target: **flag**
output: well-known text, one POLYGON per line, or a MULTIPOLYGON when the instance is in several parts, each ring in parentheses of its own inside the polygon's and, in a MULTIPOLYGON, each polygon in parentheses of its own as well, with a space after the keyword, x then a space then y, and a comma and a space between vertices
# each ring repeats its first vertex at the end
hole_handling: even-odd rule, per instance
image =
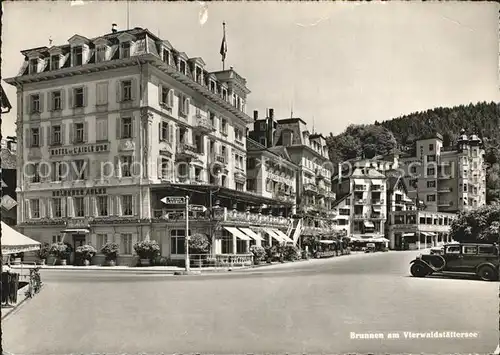
POLYGON ((225 30, 225 23, 223 23, 223 37, 221 45, 220 52, 223 61, 225 60, 227 51, 227 46, 225 30))

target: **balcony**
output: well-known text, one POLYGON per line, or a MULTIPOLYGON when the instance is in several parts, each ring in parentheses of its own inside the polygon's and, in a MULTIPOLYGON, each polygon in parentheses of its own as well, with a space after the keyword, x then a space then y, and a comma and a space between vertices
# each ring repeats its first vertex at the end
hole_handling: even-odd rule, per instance
POLYGON ((372 185, 371 188, 372 191, 383 191, 383 185, 372 185))
POLYGON ((239 182, 245 183, 246 181, 246 174, 242 171, 236 171, 234 174, 234 179, 239 182))
POLYGON ((354 187, 354 191, 366 191, 366 185, 355 185, 354 187))
POLYGON ((370 219, 385 219, 385 214, 383 213, 371 213, 370 215, 370 219))
POLYGON ((366 199, 358 199, 354 200, 354 205, 366 205, 367 201, 366 199))
POLYGON ((197 151, 197 147, 194 145, 186 143, 182 143, 177 145, 176 150, 176 158, 179 159, 190 159, 195 158, 200 154, 202 154, 197 151))
POLYGON ((216 214, 222 222, 230 222, 233 224, 249 225, 252 224, 262 226, 275 226, 279 227, 288 228, 292 221, 287 218, 280 216, 265 215, 247 212, 235 211, 227 210, 227 208, 221 208, 216 214))
POLYGON ((322 169, 316 168, 315 170, 316 178, 319 180, 325 179, 326 178, 324 172, 323 173, 322 169))
POLYGON ((452 189, 448 187, 442 187, 444 188, 439 188, 438 191, 438 193, 447 193, 452 192, 452 189))
POLYGON ((289 194, 287 194, 284 192, 277 192, 273 194, 272 198, 276 200, 286 202, 291 203, 295 202, 295 194, 293 197, 289 194))
POLYGON ((304 192, 314 193, 314 194, 318 193, 318 189, 314 184, 308 183, 304 185, 304 192))
POLYGON ((369 218, 369 214, 367 213, 364 213, 360 214, 354 214, 353 217, 355 219, 365 219, 369 218))
POLYGON ((385 199, 372 199, 371 202, 372 205, 381 205, 385 203, 385 199))
POLYGON ((336 198, 336 194, 334 192, 330 191, 327 190, 325 193, 325 197, 326 199, 335 200, 336 198))
POLYGON ((216 130, 209 119, 207 117, 200 114, 197 114, 195 118, 194 124, 193 127, 194 130, 204 134, 207 134, 215 131, 216 130))
POLYGON ((451 207, 452 203, 449 201, 439 201, 438 203, 438 207, 451 207))

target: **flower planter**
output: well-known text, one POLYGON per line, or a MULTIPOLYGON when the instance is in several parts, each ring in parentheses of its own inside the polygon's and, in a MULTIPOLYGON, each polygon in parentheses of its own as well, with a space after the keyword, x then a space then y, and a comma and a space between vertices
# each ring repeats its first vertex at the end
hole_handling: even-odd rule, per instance
POLYGON ((20 265, 21 263, 21 258, 14 258, 13 263, 15 265, 20 265))
POLYGON ((90 260, 86 259, 84 259, 83 262, 83 266, 89 266, 90 264, 90 260))
POLYGON ((106 263, 106 265, 112 267, 116 266, 116 261, 114 260, 107 260, 106 263))
POLYGON ((40 265, 46 265, 46 259, 41 259, 40 261, 40 265))
POLYGON ((150 266, 151 264, 150 259, 140 259, 140 265, 143 266, 150 266))
POLYGON ((67 265, 67 260, 65 259, 61 259, 60 261, 60 265, 67 265))

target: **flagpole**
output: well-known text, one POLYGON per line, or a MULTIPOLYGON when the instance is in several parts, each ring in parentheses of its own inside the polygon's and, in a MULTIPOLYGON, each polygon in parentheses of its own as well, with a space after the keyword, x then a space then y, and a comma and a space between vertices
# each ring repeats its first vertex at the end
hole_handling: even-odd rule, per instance
POLYGON ((220 50, 224 50, 224 54, 222 56, 222 69, 224 72, 225 68, 225 46, 226 38, 225 25, 226 25, 224 21, 223 24, 223 49, 220 50))
POLYGON ((127 0, 126 4, 127 2, 127 30, 131 29, 130 28, 129 15, 129 0, 127 0))

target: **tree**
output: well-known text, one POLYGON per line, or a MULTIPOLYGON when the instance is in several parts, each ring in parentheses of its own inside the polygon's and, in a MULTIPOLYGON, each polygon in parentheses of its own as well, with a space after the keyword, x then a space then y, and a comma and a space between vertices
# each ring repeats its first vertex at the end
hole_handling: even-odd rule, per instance
POLYGON ((189 240, 189 248, 191 253, 196 254, 203 254, 209 251, 210 244, 208 237, 205 234, 199 233, 195 233, 189 240))
POLYGON ((494 243, 498 241, 498 236, 500 224, 500 205, 492 205, 490 206, 484 206, 478 209, 460 213, 457 219, 452 223, 450 236, 455 240, 459 242, 477 242, 494 243))

